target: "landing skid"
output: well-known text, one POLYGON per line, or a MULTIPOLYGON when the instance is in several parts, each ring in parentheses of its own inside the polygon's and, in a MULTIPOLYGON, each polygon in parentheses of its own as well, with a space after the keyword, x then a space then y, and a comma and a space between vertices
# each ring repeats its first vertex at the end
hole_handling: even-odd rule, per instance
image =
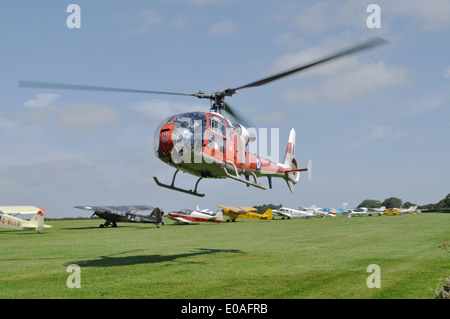
POLYGON ((181 192, 200 197, 204 197, 206 195, 197 192, 197 188, 200 181, 204 177, 200 177, 196 182, 194 190, 188 190, 180 188, 174 186, 175 179, 177 174, 179 171, 179 169, 177 169, 173 176, 172 183, 169 185, 161 183, 155 176, 153 177, 155 181, 158 186, 162 187, 181 192))
POLYGON ((229 173, 225 165, 224 168, 223 166, 224 171, 228 177, 240 182, 244 183, 248 186, 253 186, 262 189, 267 189, 267 187, 260 184, 255 173, 251 171, 243 172, 249 174, 253 177, 253 181, 247 180, 248 176, 246 174, 246 179, 242 179, 239 175, 236 167, 232 161, 228 160, 225 162, 229 164, 233 167, 235 173, 234 175, 229 173))

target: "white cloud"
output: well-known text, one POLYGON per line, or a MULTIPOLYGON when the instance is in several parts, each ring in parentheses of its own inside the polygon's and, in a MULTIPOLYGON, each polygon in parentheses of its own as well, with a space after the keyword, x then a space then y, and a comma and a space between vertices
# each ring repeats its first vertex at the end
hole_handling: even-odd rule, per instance
MULTIPOLYGON (((325 1, 315 1, 305 5, 302 4, 292 3, 282 6, 268 19, 272 21, 289 24, 300 29, 304 33, 312 35, 329 34, 344 27, 356 31, 368 31, 366 21, 369 15, 366 11, 367 7, 371 2, 367 1, 353 0, 345 0, 343 1, 331 0, 325 1)), ((384 34, 392 39, 393 35, 392 25, 398 23, 411 26, 415 31, 418 27, 425 31, 438 32, 448 32, 450 29, 450 1, 446 0, 398 0, 394 1, 388 0, 379 0, 371 3, 379 4, 381 11, 381 28, 376 30, 377 34, 384 34)))
POLYGON ((389 13, 391 15, 395 15, 407 18, 408 20, 419 21, 422 27, 425 31, 444 31, 448 32, 450 27, 450 1, 446 0, 430 0, 426 1, 420 0, 406 0, 402 1, 383 1, 379 3, 383 12, 389 13))
POLYGON ((315 1, 308 4, 298 3, 290 3, 279 7, 278 12, 274 12, 271 17, 266 18, 270 21, 274 21, 280 23, 287 23, 292 26, 298 28, 302 33, 310 35, 329 34, 342 27, 356 29, 366 29, 366 20, 367 16, 366 9, 367 5, 358 0, 348 0, 344 1, 328 0, 326 1, 315 1))
POLYGON ((240 27, 233 21, 231 19, 227 19, 229 20, 222 21, 215 24, 209 29, 208 33, 211 35, 231 35, 235 34, 240 31, 240 27))
POLYGON ((443 69, 443 75, 445 78, 449 78, 450 80, 450 66, 448 67, 443 69))
POLYGON ((0 116, 0 128, 11 129, 17 128, 18 126, 17 124, 6 118, 2 116, 0 116))
POLYGON ((31 108, 45 108, 50 106, 56 101, 59 96, 60 95, 55 94, 45 93, 41 93, 36 96, 36 99, 26 101, 22 104, 26 107, 31 108))
POLYGON ((5 187, 23 187, 47 184, 64 186, 77 185, 82 185, 93 179, 98 178, 98 175, 95 171, 96 165, 94 161, 86 159, 72 159, 70 160, 62 160, 39 162, 26 165, 19 165, 9 167, 0 171, 0 186, 5 187))
MULTIPOLYGON (((392 129, 388 127, 381 125, 373 125, 368 127, 366 131, 361 130, 360 128, 359 133, 360 134, 355 134, 355 136, 361 136, 358 141, 354 144, 349 146, 348 149, 349 150, 365 146, 379 140, 389 137, 391 137, 392 133, 392 129)), ((400 137, 401 135, 397 136, 400 137)))
POLYGON ((409 114, 415 116, 419 116, 423 114, 437 109, 442 107, 446 107, 450 105, 450 96, 445 92, 434 91, 429 93, 421 95, 420 97, 416 97, 408 103, 409 107, 409 114))
POLYGON ((143 9, 139 11, 139 16, 134 18, 138 21, 138 27, 130 31, 121 33, 124 35, 128 35, 143 34, 151 32, 154 28, 163 24, 164 20, 163 16, 158 12, 151 10, 143 9))
POLYGON ((293 24, 299 27, 304 31, 308 33, 315 33, 313 34, 321 33, 326 30, 327 26, 328 17, 329 3, 319 2, 309 7, 304 10, 294 19, 293 24))
POLYGON ((174 18, 171 22, 171 26, 175 28, 176 29, 182 29, 188 27, 192 20, 192 18, 188 17, 177 17, 179 18, 174 18))
POLYGON ((294 50, 299 49, 302 43, 302 39, 298 38, 296 34, 292 32, 287 32, 279 35, 275 38, 274 43, 277 47, 279 47, 283 49, 294 50))
POLYGON ((338 72, 332 72, 327 75, 324 72, 324 79, 320 84, 312 88, 297 90, 290 90, 285 96, 286 101, 290 104, 301 102, 317 103, 325 101, 346 102, 357 98, 365 94, 377 92, 379 89, 396 87, 412 83, 409 77, 411 70, 404 67, 387 66, 384 62, 378 62, 369 64, 357 63, 355 60, 355 64, 352 68, 345 70, 341 70, 338 72))
POLYGON ((254 107, 249 107, 245 108, 245 114, 251 114, 252 120, 255 120, 255 123, 250 123, 257 126, 257 127, 262 125, 258 125, 262 123, 265 124, 269 124, 273 125, 278 124, 278 125, 283 124, 287 122, 288 116, 285 112, 281 110, 277 110, 269 113, 265 112, 261 112, 260 108, 254 107))
POLYGON ((59 119, 59 124, 63 127, 71 130, 78 131, 90 130, 119 122, 122 118, 121 114, 118 110, 108 106, 89 103, 78 103, 65 106, 63 110, 60 110, 58 115, 59 119))

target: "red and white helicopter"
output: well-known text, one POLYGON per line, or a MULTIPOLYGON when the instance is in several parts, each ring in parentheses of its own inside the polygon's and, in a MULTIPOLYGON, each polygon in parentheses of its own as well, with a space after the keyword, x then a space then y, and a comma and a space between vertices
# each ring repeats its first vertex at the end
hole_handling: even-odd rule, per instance
POLYGON ((67 89, 99 91, 162 94, 196 97, 202 99, 208 99, 212 102, 210 112, 192 112, 174 115, 167 118, 156 128, 154 143, 154 150, 158 158, 176 169, 170 185, 161 183, 155 176, 154 180, 159 186, 201 197, 206 195, 197 192, 198 183, 204 178, 230 178, 248 185, 263 189, 268 188, 259 183, 258 177, 267 177, 270 189, 272 186, 272 177, 277 177, 285 180, 291 192, 295 191, 294 186, 299 180, 301 171, 307 171, 311 175, 311 160, 306 168, 299 168, 298 162, 295 156, 295 130, 291 129, 283 163, 275 163, 248 152, 247 145, 255 139, 242 124, 233 123, 224 114, 225 110, 231 117, 242 123, 242 118, 225 102, 225 98, 232 96, 242 89, 259 86, 323 63, 386 43, 384 39, 374 38, 295 68, 245 85, 211 93, 200 92, 191 94, 170 92, 128 89, 66 84, 41 82, 19 81, 19 87, 55 89, 67 89), (194 190, 182 189, 174 185, 176 176, 180 170, 198 177, 194 190))

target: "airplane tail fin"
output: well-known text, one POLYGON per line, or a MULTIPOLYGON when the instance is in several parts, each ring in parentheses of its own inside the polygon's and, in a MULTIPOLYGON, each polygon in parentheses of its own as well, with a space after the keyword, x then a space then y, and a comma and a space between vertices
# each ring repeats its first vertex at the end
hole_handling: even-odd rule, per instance
POLYGON ((216 215, 215 222, 222 222, 224 221, 223 217, 223 213, 222 210, 217 210, 216 215))
POLYGON ((155 218, 156 218, 156 225, 159 225, 162 221, 162 215, 161 211, 157 206, 156 209, 155 207, 150 215, 151 216, 155 218))
POLYGON ((42 210, 41 210, 37 212, 29 222, 28 225, 28 227, 32 227, 33 228, 38 232, 42 231, 42 229, 48 225, 44 225, 44 215, 42 210))
POLYGON ((268 208, 270 209, 268 209, 264 212, 263 216, 267 218, 267 220, 269 220, 273 219, 273 214, 272 209, 268 208))
POLYGON ((335 208, 334 208, 330 209, 330 210, 327 215, 328 216, 336 218, 336 212, 335 208))
POLYGON ((313 161, 309 160, 307 168, 299 169, 297 160, 295 157, 295 148, 296 132, 294 128, 292 128, 289 137, 283 164, 287 169, 285 179, 289 188, 291 192, 294 192, 294 188, 295 184, 299 181, 300 177, 300 171, 308 171, 308 179, 311 180, 311 170, 312 162, 313 161))

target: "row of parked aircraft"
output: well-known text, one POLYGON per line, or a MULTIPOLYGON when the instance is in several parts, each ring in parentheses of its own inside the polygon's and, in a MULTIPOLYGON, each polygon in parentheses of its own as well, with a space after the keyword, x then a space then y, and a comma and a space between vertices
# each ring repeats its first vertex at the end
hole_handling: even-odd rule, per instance
MULTIPOLYGON (((264 213, 257 212, 256 208, 248 207, 219 206, 220 210, 214 211, 210 209, 201 209, 197 206, 196 210, 186 209, 169 212, 167 216, 169 219, 173 220, 175 224, 185 224, 201 222, 235 222, 237 218, 265 220, 270 220, 274 218, 274 215, 279 216, 283 219, 297 218, 328 217, 336 218, 337 213, 345 214, 349 217, 358 216, 416 214, 420 214, 421 210, 414 205, 407 209, 386 209, 384 206, 378 209, 360 208, 355 210, 337 209, 324 209, 313 206, 309 207, 300 207, 297 209, 282 207, 276 210, 268 209, 264 213), (224 219, 224 215, 228 216, 227 220, 224 219)), ((148 223, 153 223, 159 228, 159 224, 164 224, 164 213, 160 208, 146 205, 136 205, 132 206, 73 206, 76 208, 93 212, 92 217, 96 215, 106 221, 98 227, 103 228, 108 226, 117 227, 117 222, 148 223), (150 213, 146 215, 137 213, 142 211, 149 211, 150 213)), ((51 228, 52 226, 44 224, 44 209, 34 206, 0 206, 0 227, 7 228, 25 230, 34 230, 39 233, 45 228, 51 228), (29 221, 18 217, 18 215, 34 215, 29 221)))
MULTIPOLYGON (((160 208, 146 205, 135 205, 131 206, 73 206, 76 208, 93 212, 91 217, 98 216, 106 221, 98 226, 102 228, 109 226, 116 227, 118 222, 144 223, 154 223, 159 229, 159 225, 164 223, 163 217, 164 213, 160 208), (141 210, 151 212, 148 214, 140 214, 141 210)), ((267 220, 273 219, 273 214, 271 208, 262 213, 258 213, 256 208, 250 207, 242 207, 218 206, 223 209, 214 212, 209 209, 200 210, 197 206, 196 210, 185 209, 178 211, 172 211, 166 216, 175 221, 176 224, 186 224, 194 222, 224 222, 223 214, 229 217, 226 222, 234 221, 238 218, 256 219, 267 220)), ((53 226, 44 224, 44 209, 34 206, 0 206, 0 228, 6 228, 22 230, 34 230, 39 233, 45 228, 49 228, 53 226), (29 215, 35 214, 29 221, 18 217, 20 215, 29 215)))
MULTIPOLYGON (((268 220, 273 219, 273 214, 271 208, 262 213, 258 213, 256 208, 250 207, 241 207, 219 206, 221 209, 215 212, 210 209, 201 209, 197 206, 196 210, 184 209, 177 211, 172 211, 167 214, 168 218, 174 221, 175 224, 185 224, 201 222, 233 222, 238 218, 268 220), (227 220, 224 219, 224 215, 228 216, 227 220)), ((164 211, 154 207, 145 205, 138 205, 136 206, 75 206, 75 208, 94 211, 91 217, 95 215, 107 221, 99 226, 102 228, 111 225, 116 228, 118 222, 132 222, 155 223, 158 228, 163 222, 164 211), (153 212, 149 215, 143 215, 137 214, 137 211, 143 211, 145 210, 153 212)))
POLYGON ((421 210, 416 206, 411 206, 408 208, 397 208, 387 209, 384 205, 382 208, 376 209, 364 208, 364 207, 354 210, 350 210, 346 213, 348 217, 359 216, 368 216, 379 215, 377 216, 386 215, 393 215, 416 214, 421 214, 421 210))

